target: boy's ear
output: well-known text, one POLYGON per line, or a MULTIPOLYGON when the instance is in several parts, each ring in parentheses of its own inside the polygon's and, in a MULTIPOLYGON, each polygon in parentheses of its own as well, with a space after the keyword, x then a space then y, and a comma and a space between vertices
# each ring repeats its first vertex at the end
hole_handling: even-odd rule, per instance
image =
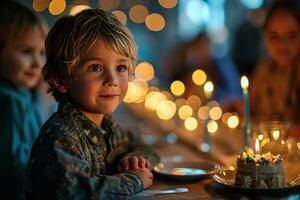
POLYGON ((59 85, 57 88, 57 90, 61 93, 67 93, 67 90, 65 86, 63 85, 59 85))
POLYGON ((63 93, 67 93, 68 91, 64 83, 59 82, 55 81, 54 85, 55 83, 55 88, 56 88, 58 92, 63 93))

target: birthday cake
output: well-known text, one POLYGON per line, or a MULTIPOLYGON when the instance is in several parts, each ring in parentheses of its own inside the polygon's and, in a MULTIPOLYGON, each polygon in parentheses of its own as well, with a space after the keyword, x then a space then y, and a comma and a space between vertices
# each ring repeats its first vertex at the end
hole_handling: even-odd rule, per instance
POLYGON ((237 167, 235 179, 235 185, 246 188, 258 188, 262 189, 277 188, 286 187, 285 177, 284 172, 283 161, 280 155, 275 156, 269 152, 264 154, 255 154, 251 148, 246 147, 242 153, 238 156, 237 161, 237 167))

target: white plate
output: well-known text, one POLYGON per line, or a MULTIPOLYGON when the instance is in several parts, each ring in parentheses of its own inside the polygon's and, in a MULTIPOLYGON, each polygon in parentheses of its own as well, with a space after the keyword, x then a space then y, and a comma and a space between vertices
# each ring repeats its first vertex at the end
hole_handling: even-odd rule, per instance
POLYGON ((179 180, 195 180, 205 178, 210 176, 217 172, 220 168, 219 164, 218 164, 214 162, 170 162, 168 163, 161 163, 154 168, 154 174, 162 178, 176 179, 179 180))

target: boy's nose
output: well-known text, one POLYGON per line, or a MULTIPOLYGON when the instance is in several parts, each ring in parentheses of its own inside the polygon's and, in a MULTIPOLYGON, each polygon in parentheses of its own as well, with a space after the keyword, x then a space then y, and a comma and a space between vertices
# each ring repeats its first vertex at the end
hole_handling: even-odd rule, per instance
POLYGON ((287 45, 289 41, 288 42, 288 38, 285 38, 283 37, 279 39, 279 44, 282 45, 287 45))
POLYGON ((106 81, 104 84, 104 86, 117 86, 117 83, 116 82, 106 81))
POLYGON ((34 55, 36 56, 33 56, 33 60, 32 65, 33 68, 42 68, 45 62, 44 60, 46 60, 44 58, 38 55, 34 55))
POLYGON ((106 78, 104 82, 104 86, 117 86, 117 79, 113 73, 109 72, 106 73, 106 78))

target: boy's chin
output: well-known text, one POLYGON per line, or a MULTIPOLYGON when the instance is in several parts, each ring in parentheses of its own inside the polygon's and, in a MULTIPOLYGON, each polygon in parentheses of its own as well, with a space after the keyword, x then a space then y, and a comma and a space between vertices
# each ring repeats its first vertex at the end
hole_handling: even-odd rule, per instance
POLYGON ((35 80, 24 81, 23 86, 27 87, 29 89, 33 89, 37 87, 39 82, 39 79, 35 80))
POLYGON ((11 83, 17 88, 19 88, 24 87, 30 90, 33 89, 35 89, 37 87, 38 83, 39 82, 35 82, 31 81, 32 82, 21 82, 17 83, 13 82, 11 83))
POLYGON ((116 109, 117 108, 107 108, 105 109, 100 111, 99 114, 103 114, 108 115, 112 114, 116 109))

